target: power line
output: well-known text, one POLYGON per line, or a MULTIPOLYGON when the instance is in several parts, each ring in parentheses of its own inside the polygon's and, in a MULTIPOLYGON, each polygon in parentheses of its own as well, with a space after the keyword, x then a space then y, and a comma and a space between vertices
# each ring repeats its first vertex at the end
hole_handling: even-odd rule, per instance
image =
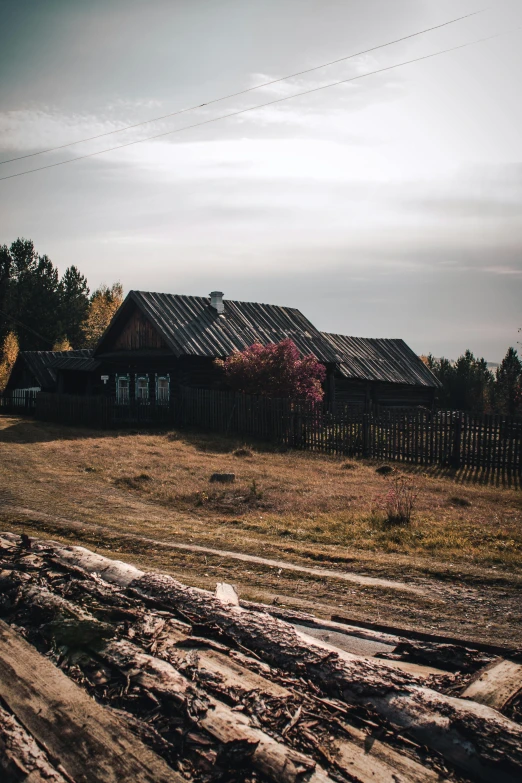
POLYGON ((233 112, 203 121, 181 128, 168 131, 141 139, 119 145, 96 152, 87 154, 66 160, 0 178, 0 181, 6 180, 30 174, 35 172, 68 164, 134 145, 205 125, 253 111, 309 94, 364 78, 400 67, 429 59, 479 43, 499 37, 502 33, 498 33, 493 35, 441 50, 436 52, 362 74, 303 91, 290 96, 281 97, 262 104, 233 112))
POLYGON ((1 161, 0 165, 52 152, 85 142, 98 139, 158 121, 176 116, 235 97, 299 76, 370 53, 447 26, 482 13, 487 9, 481 9, 472 13, 453 19, 432 27, 413 33, 383 44, 304 70, 282 77, 218 98, 210 100, 204 103, 180 110, 148 120, 123 127, 119 129, 103 133, 36 152, 1 161))

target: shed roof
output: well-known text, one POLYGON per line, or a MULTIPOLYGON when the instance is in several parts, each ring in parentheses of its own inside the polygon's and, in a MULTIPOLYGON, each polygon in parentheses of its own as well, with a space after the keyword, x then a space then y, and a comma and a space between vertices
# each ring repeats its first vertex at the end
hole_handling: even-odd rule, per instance
POLYGON ((65 357, 70 361, 74 358, 88 358, 92 356, 92 349, 79 349, 70 351, 21 351, 18 357, 12 374, 15 372, 16 365, 25 364, 27 368, 37 380, 40 387, 45 389, 54 387, 56 383, 55 361, 65 357))
POLYGON ((235 349, 242 350, 256 342, 264 344, 278 342, 290 337, 303 355, 312 354, 325 363, 332 363, 336 361, 335 353, 329 343, 305 316, 298 309, 259 303, 224 300, 224 311, 221 315, 211 306, 209 298, 139 291, 131 291, 95 349, 95 356, 103 354, 109 333, 118 322, 124 319, 130 303, 134 303, 148 317, 176 356, 190 355, 208 357, 224 357, 230 355, 235 349))
POLYGON ((328 341, 332 348, 336 352, 339 371, 346 378, 416 385, 438 388, 440 383, 426 365, 402 339, 390 339, 362 338, 322 332, 323 338, 328 341))
POLYGON ((51 364, 54 369, 67 370, 85 372, 90 372, 95 370, 100 366, 101 362, 92 357, 92 350, 88 348, 83 355, 79 356, 78 355, 72 356, 71 354, 78 354, 80 351, 70 351, 65 355, 57 357, 52 359, 51 364))

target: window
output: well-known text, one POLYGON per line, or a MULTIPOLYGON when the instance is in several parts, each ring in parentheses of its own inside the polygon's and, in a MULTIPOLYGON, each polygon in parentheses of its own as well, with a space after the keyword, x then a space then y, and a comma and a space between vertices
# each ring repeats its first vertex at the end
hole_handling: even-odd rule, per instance
POLYGON ((170 398, 170 378, 168 374, 163 376, 156 376, 156 401, 159 403, 168 403, 170 398))
POLYGON ((148 375, 141 375, 136 377, 136 385, 135 389, 136 399, 142 401, 148 400, 149 396, 149 386, 148 375))
POLYGON ((129 376, 116 376, 116 390, 117 402, 121 404, 128 403, 129 401, 129 376))

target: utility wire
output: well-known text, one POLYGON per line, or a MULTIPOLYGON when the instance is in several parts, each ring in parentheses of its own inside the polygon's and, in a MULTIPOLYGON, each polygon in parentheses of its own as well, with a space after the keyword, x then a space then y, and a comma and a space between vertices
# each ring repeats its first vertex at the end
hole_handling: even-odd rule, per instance
POLYGON ((362 74, 303 91, 290 96, 281 97, 262 104, 236 111, 187 126, 111 147, 100 151, 87 154, 66 160, 0 178, 0 181, 11 179, 39 171, 68 164, 134 145, 191 129, 240 115, 312 93, 388 71, 407 65, 433 58, 443 54, 462 49, 475 44, 484 42, 498 37, 505 33, 498 33, 493 35, 448 48, 439 51, 362 74))
POLYGON ((155 118, 123 127, 119 129, 103 133, 36 152, 1 161, 0 165, 52 152, 85 142, 98 139, 158 121, 176 116, 235 97, 299 76, 370 53, 447 26, 482 13, 488 9, 481 9, 474 12, 394 40, 384 44, 353 54, 283 77, 278 78, 222 97, 210 100, 204 103, 180 110, 155 118))

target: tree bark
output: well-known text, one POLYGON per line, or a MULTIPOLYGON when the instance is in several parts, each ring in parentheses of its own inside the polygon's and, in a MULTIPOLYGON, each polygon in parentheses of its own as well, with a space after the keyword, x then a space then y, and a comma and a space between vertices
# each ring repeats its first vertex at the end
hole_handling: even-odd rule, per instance
POLYGON ((198 689, 169 662, 145 653, 134 643, 123 640, 102 641, 107 632, 107 624, 98 621, 83 609, 44 588, 21 587, 20 594, 24 604, 42 612, 48 621, 42 626, 43 632, 55 637, 62 643, 67 635, 86 646, 94 642, 96 656, 111 667, 127 676, 132 683, 140 685, 148 692, 168 700, 182 714, 188 713, 193 721, 221 744, 228 758, 236 763, 250 763, 261 773, 277 783, 298 783, 305 775, 307 783, 332 783, 330 778, 313 759, 286 746, 259 729, 252 727, 247 717, 198 689))
POLYGON ((71 783, 70 778, 65 778, 50 761, 46 753, 39 747, 34 739, 12 715, 0 705, 0 769, 4 783, 71 783))
POLYGON ((145 573, 95 554, 81 547, 64 547, 58 544, 54 548, 56 558, 63 564, 76 565, 90 572, 103 573, 103 578, 131 589, 132 593, 154 601, 161 607, 168 607, 199 624, 216 626, 239 645, 253 652, 269 665, 289 671, 314 683, 326 694, 350 704, 357 704, 374 710, 390 723, 410 733, 416 740, 438 752, 449 761, 479 779, 488 783, 515 783, 522 778, 522 727, 487 706, 442 694, 423 686, 421 680, 400 670, 394 670, 383 661, 369 660, 323 648, 296 632, 292 626, 267 614, 251 612, 236 606, 225 606, 211 594, 200 589, 187 587, 169 576, 145 573))

